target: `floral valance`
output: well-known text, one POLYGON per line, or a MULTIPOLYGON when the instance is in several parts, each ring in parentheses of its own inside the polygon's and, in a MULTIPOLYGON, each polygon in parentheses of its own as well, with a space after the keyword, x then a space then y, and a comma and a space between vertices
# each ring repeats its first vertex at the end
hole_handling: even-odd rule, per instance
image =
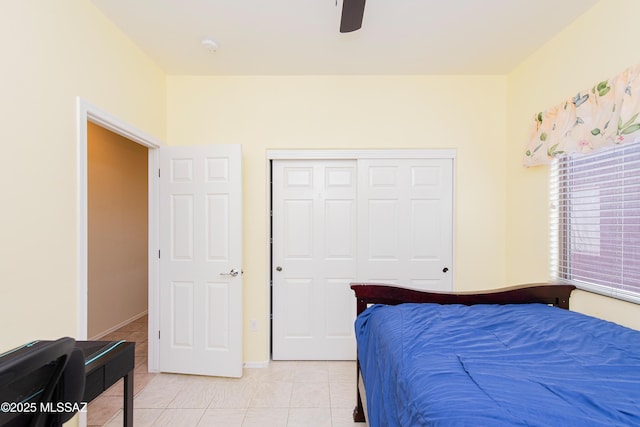
POLYGON ((610 146, 640 141, 640 64, 629 68, 613 78, 600 82, 588 90, 579 92, 573 97, 558 105, 536 115, 532 127, 532 132, 524 158, 524 166, 531 166, 548 163, 555 157, 575 152, 586 153, 610 146))

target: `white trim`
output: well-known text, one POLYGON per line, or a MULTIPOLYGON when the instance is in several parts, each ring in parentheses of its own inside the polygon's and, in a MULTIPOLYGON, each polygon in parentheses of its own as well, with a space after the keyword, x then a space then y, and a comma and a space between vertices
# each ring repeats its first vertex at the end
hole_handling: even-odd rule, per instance
POLYGON ((559 282, 571 284, 577 287, 578 289, 607 297, 625 301, 631 303, 640 304, 640 296, 636 293, 614 288, 587 283, 576 280, 570 280, 553 277, 552 280, 559 282))
POLYGON ((244 362, 243 364, 244 368, 255 369, 261 369, 268 368, 270 363, 269 359, 268 361, 256 362, 244 362))
MULTIPOLYGON (((149 335, 154 337, 159 325, 158 302, 158 261, 157 257, 158 239, 158 188, 157 171, 159 166, 157 150, 163 145, 160 140, 137 129, 114 116, 92 105, 81 98, 77 96, 77 282, 77 339, 82 340, 87 339, 88 304, 87 297, 88 253, 88 219, 87 206, 88 202, 87 183, 88 176, 87 169, 87 122, 89 121, 148 148, 149 168, 149 216, 148 221, 149 257, 149 299, 148 303, 149 325, 149 335)), ((150 373, 158 371, 158 345, 157 340, 149 339, 148 344, 148 364, 150 373)))
POLYGON ((371 149, 369 150, 267 150, 266 154, 267 160, 292 160, 323 159, 330 160, 334 159, 338 160, 345 159, 392 159, 415 158, 431 159, 435 158, 444 159, 456 159, 456 149, 371 149))
POLYGON ((159 178, 158 173, 160 166, 160 146, 154 148, 149 150, 148 165, 148 180, 149 190, 148 207, 149 211, 148 232, 148 257, 149 261, 148 272, 149 287, 148 292, 148 372, 159 372, 159 340, 154 338, 158 335, 160 328, 160 319, 159 280, 159 259, 157 255, 160 246, 159 237, 159 178))

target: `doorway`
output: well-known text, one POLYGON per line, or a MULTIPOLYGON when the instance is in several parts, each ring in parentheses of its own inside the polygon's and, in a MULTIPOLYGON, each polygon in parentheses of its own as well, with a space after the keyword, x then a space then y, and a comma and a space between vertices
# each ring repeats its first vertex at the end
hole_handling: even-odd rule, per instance
POLYGON ((146 315, 148 310, 148 148, 89 121, 87 125, 88 138, 88 338, 92 340, 100 339, 106 335, 146 315))
MULTIPOLYGON (((161 142, 79 98, 77 102, 78 112, 78 168, 77 191, 78 198, 77 261, 77 339, 84 340, 88 338, 87 317, 88 300, 87 295, 88 258, 87 171, 87 123, 91 122, 148 148, 148 359, 148 372, 159 372, 160 364, 160 276, 159 271, 161 254, 171 254, 171 249, 160 251, 160 182, 161 178, 160 163, 161 142)), ((210 145, 208 151, 213 150, 203 163, 205 174, 200 180, 212 185, 223 185, 227 180, 227 173, 234 176, 233 182, 237 187, 233 198, 207 196, 206 203, 200 204, 198 209, 203 209, 211 215, 205 225, 208 231, 220 238, 224 230, 210 226, 218 223, 216 215, 223 215, 225 202, 236 206, 236 199, 241 201, 241 146, 210 145), (226 148, 234 150, 238 165, 217 152, 226 148)), ((211 316, 207 325, 216 325, 205 338, 222 354, 225 336, 216 333, 223 330, 227 317, 217 312, 211 316)), ((171 176, 179 181, 190 176, 189 162, 177 159, 161 176, 171 176)), ((240 289, 242 271, 241 256, 230 259, 236 265, 229 270, 219 272, 220 277, 232 277, 240 289)), ((239 343, 234 353, 241 367, 241 327, 233 327, 234 338, 228 342, 239 343)), ((228 234, 234 245, 233 254, 241 253, 241 225, 239 231, 228 234)), ((234 220, 228 222, 232 231, 231 222, 241 224, 241 205, 228 215, 234 220)), ((223 254, 217 252, 217 245, 210 246, 212 259, 224 258, 223 254)), ((225 292, 213 292, 208 302, 216 304, 220 295, 224 296, 225 292)), ((188 242, 190 234, 181 233, 180 243, 188 242)), ((209 290, 217 290, 218 283, 209 283, 209 290)), ((172 150, 167 147, 162 147, 165 154, 172 150)), ((198 232, 197 236, 201 241, 204 234, 198 232)), ((235 294, 233 301, 242 301, 235 294)), ((196 151, 201 151, 207 146, 202 146, 196 151)), ((189 207, 188 202, 179 207, 189 207)), ((166 244, 170 240, 166 238, 162 241, 166 244)), ((178 304, 174 308, 187 306, 178 304)), ((236 314, 237 310, 227 310, 236 314)))
MULTIPOLYGON (((88 340, 88 175, 88 123, 90 122, 121 136, 148 149, 148 258, 148 331, 149 336, 153 336, 153 331, 158 331, 158 316, 157 312, 158 302, 158 261, 157 257, 158 239, 157 233, 158 215, 157 203, 158 185, 156 178, 158 169, 158 148, 162 145, 159 140, 133 127, 78 97, 77 102, 77 210, 77 320, 77 340, 88 340)), ((148 368, 150 372, 158 372, 158 341, 151 338, 148 342, 148 368)), ((81 424, 86 423, 81 414, 81 424)))

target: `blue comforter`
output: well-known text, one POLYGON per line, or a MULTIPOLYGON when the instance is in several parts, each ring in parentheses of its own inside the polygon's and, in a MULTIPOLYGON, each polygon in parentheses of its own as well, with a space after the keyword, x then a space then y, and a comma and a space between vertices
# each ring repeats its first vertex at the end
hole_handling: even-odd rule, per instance
POLYGON ((574 312, 538 304, 514 305, 474 305, 403 304, 396 306, 373 305, 359 316, 355 324, 359 359, 367 396, 369 425, 373 427, 457 426, 640 426, 640 332, 574 312))

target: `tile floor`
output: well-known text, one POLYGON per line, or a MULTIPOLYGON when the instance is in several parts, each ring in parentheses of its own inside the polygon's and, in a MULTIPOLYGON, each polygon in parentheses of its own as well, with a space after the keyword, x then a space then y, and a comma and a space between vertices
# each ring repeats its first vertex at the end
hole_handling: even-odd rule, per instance
MULTIPOLYGON (((351 416, 355 401, 355 362, 320 362, 310 361, 288 362, 272 361, 267 369, 245 369, 242 379, 234 379, 158 373, 147 373, 147 320, 145 316, 108 335, 104 339, 124 339, 136 342, 136 362, 134 374, 134 423, 135 427, 152 426, 200 426, 247 427, 251 426, 268 427, 274 426, 293 427, 362 427, 363 424, 353 423, 351 416)), ((122 426, 122 384, 120 381, 88 405, 88 426, 122 426)))

